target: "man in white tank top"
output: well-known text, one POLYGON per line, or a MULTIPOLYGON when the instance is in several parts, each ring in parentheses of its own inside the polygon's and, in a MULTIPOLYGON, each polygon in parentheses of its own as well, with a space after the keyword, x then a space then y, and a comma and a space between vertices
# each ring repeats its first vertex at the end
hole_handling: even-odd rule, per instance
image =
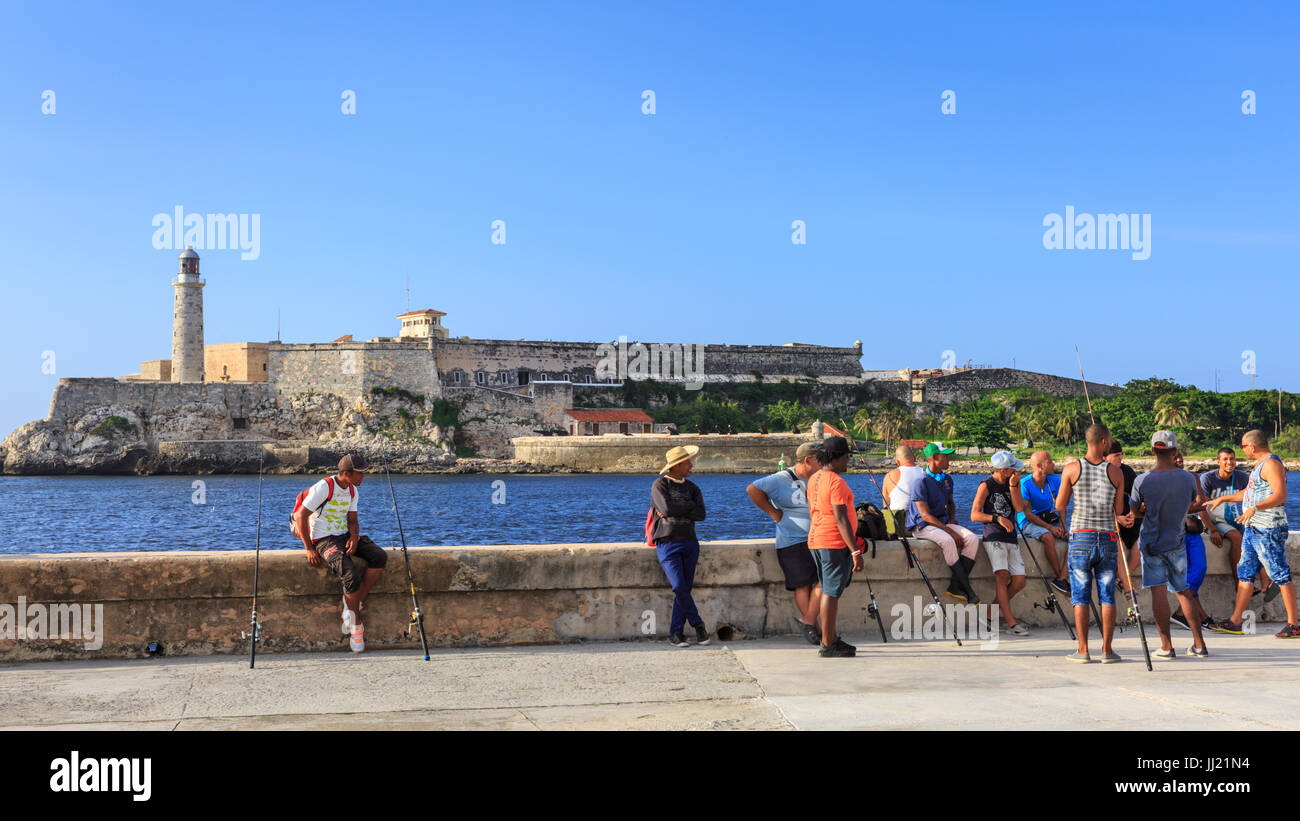
POLYGON ((905 511, 911 499, 910 491, 916 480, 924 471, 923 467, 916 465, 915 452, 910 446, 900 444, 896 450, 895 461, 900 466, 886 474, 882 487, 883 503, 887 510, 905 511))
POLYGON ((1121 469, 1104 458, 1112 442, 1109 431, 1103 424, 1093 423, 1087 429, 1085 435, 1087 450, 1085 457, 1065 465, 1061 474, 1061 487, 1056 500, 1056 508, 1060 521, 1065 522, 1067 509, 1072 496, 1075 501, 1070 527, 1068 555, 1078 646, 1077 652, 1067 657, 1073 662, 1091 662, 1088 643, 1089 611, 1092 585, 1095 577, 1101 606, 1102 634, 1102 663, 1120 662, 1120 657, 1111 649, 1116 613, 1114 593, 1118 559, 1117 521, 1131 527, 1133 514, 1123 515, 1124 481, 1121 469))

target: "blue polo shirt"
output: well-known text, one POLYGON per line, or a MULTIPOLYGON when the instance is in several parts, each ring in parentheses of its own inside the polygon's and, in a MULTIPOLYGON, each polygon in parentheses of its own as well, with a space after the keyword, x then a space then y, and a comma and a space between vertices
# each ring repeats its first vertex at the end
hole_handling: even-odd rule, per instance
POLYGON ((942 481, 938 481, 927 472, 923 472, 914 482, 910 492, 911 500, 908 505, 906 526, 910 531, 929 525, 921 518, 916 505, 917 501, 925 502, 928 506, 931 514, 945 524, 949 524, 947 513, 947 504, 953 493, 953 479, 945 473, 942 481))
MULTIPOLYGON (((1054 509, 1055 499, 1060 492, 1061 478, 1059 474, 1047 474, 1046 479, 1046 486, 1041 490, 1034 481, 1032 474, 1028 474, 1020 480, 1021 495, 1034 514, 1038 515, 1054 509)), ((1017 522, 1021 529, 1025 528, 1027 521, 1024 513, 1020 511, 1017 515, 1017 522)))

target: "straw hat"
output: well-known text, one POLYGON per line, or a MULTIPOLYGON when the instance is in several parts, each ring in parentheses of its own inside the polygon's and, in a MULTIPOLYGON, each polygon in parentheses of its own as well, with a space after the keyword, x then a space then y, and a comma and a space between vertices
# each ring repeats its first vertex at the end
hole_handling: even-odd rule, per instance
POLYGON ((666 452, 666 464, 660 472, 660 475, 666 475, 672 467, 685 461, 693 458, 699 453, 700 449, 697 445, 687 445, 685 446, 676 446, 666 452))

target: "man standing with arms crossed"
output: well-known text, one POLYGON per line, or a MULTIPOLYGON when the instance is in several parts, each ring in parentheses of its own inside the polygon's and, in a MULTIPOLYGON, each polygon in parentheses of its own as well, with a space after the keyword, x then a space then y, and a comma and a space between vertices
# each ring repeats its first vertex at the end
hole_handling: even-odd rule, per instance
POLYGON ((1067 657, 1072 661, 1083 663, 1091 662, 1088 644, 1089 606, 1094 575, 1101 605, 1102 663, 1118 662, 1121 658, 1111 649, 1116 615, 1114 593, 1118 562, 1117 523, 1130 526, 1133 515, 1123 516, 1123 475, 1120 469, 1105 458, 1111 442, 1108 427, 1095 422, 1086 429, 1086 456, 1066 465, 1061 474, 1061 488, 1055 501, 1059 520, 1064 521, 1070 500, 1076 498, 1070 525, 1068 556, 1078 645, 1077 652, 1067 657))
POLYGON ((821 468, 816 456, 816 445, 805 441, 797 448, 794 467, 761 478, 747 486, 746 493, 755 505, 770 516, 776 524, 775 544, 779 563, 786 581, 786 589, 793 592, 799 616, 796 620, 809 644, 820 645, 821 635, 817 625, 820 611, 820 586, 818 582, 817 566, 808 545, 810 518, 807 493, 808 479, 821 468))
POLYGON ((1237 566, 1238 585, 1235 608, 1231 618, 1219 625, 1223 632, 1241 634, 1242 621, 1254 589, 1254 579, 1261 564, 1266 568, 1274 584, 1279 585, 1289 623, 1275 635, 1279 638, 1300 638, 1300 616, 1297 612, 1297 597, 1286 555, 1287 519, 1284 507, 1287 499, 1286 470, 1280 459, 1270 451, 1267 435, 1258 429, 1243 434, 1241 445, 1245 456, 1256 462, 1244 490, 1212 499, 1207 503, 1207 510, 1229 502, 1242 502, 1243 508, 1237 522, 1245 526, 1241 559, 1237 566))

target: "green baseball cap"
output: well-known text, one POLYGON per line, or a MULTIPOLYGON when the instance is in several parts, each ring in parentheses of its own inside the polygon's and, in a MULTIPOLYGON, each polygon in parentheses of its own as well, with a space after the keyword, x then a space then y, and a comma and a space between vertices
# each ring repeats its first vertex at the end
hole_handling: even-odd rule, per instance
POLYGON ((925 447, 923 451, 923 456, 927 459, 937 454, 944 454, 946 455, 955 453, 955 448, 945 448, 941 442, 930 442, 925 447))

